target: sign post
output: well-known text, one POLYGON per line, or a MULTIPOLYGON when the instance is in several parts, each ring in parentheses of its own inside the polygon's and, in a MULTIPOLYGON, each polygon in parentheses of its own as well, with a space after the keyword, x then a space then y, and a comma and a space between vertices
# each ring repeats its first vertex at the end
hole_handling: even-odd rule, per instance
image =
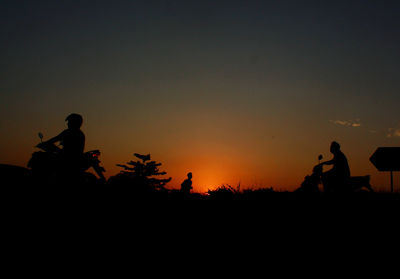
POLYGON ((394 190, 393 185, 393 172, 396 171, 400 171, 400 147, 379 147, 372 155, 370 158, 371 163, 380 171, 390 171, 391 192, 395 191, 394 190))
POLYGON ((390 172, 391 178, 391 191, 393 194, 393 171, 390 172))

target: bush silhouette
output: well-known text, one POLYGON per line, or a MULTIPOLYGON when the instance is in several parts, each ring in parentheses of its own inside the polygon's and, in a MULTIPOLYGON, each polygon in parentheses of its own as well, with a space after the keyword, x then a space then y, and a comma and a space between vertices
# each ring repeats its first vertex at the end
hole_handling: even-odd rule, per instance
POLYGON ((116 165, 124 169, 120 173, 114 176, 109 179, 109 186, 121 186, 131 188, 130 190, 137 192, 154 192, 167 191, 165 187, 166 184, 171 181, 171 177, 169 178, 157 178, 160 176, 166 175, 166 172, 160 171, 159 168, 162 164, 155 161, 151 161, 151 157, 150 154, 145 155, 134 153, 134 156, 140 160, 127 162, 126 164, 118 164, 116 165))
POLYGON ((227 199, 231 198, 240 194, 240 185, 237 186, 237 189, 236 189, 229 185, 221 185, 223 186, 219 186, 217 189, 213 190, 208 190, 207 193, 208 194, 210 198, 217 199, 227 199))
POLYGON ((241 186, 240 184, 235 188, 230 185, 223 184, 214 190, 207 190, 208 197, 212 199, 223 200, 229 200, 233 199, 238 200, 247 200, 245 199, 253 200, 259 198, 268 198, 274 196, 275 192, 272 187, 268 188, 249 189, 245 189, 241 190, 241 186))

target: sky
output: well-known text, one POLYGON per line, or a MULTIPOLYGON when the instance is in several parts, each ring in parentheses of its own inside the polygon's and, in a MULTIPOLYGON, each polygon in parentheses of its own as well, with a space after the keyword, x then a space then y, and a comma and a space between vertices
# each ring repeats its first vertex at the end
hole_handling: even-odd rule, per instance
MULTIPOLYGON (((387 0, 281 1, 222 0, 180 1, 39 1, 0 0, 0 163, 25 166, 39 141, 38 132, 42 132, 47 140, 66 128, 65 117, 72 112, 79 113, 84 117, 83 131, 86 136, 86 150, 99 149, 107 177, 117 174, 121 169, 115 165, 134 160, 133 153, 151 154, 153 159, 162 163, 161 169, 173 178, 168 187, 179 187, 187 172, 192 171, 194 191, 201 192, 226 184, 243 188, 272 187, 278 190, 293 190, 300 185, 305 175, 310 174, 319 154, 330 160, 329 145, 334 140, 339 142, 349 161, 352 175, 371 175, 371 183, 377 190, 389 190, 389 173, 379 173, 368 160, 378 146, 400 146, 400 16, 400 2, 387 0)), ((400 175, 395 173, 395 188, 400 189, 400 175)))

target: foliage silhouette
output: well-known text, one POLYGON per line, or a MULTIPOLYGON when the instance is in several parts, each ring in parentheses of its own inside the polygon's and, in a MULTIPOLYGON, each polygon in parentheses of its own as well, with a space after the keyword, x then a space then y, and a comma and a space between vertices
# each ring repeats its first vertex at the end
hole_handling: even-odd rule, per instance
POLYGON ((134 187, 131 191, 142 192, 167 191, 166 187, 165 189, 166 184, 170 182, 172 178, 156 178, 160 176, 166 175, 166 172, 158 170, 162 164, 155 161, 151 161, 151 157, 150 154, 145 155, 134 153, 134 156, 140 160, 130 161, 125 164, 118 164, 116 165, 124 169, 120 173, 115 176, 111 177, 107 183, 111 186, 121 186, 134 187))
POLYGON ((232 186, 227 184, 228 185, 223 184, 223 185, 214 190, 208 190, 207 193, 211 198, 216 199, 230 199, 234 197, 235 196, 239 196, 240 192, 241 194, 240 187, 240 183, 235 190, 232 186))

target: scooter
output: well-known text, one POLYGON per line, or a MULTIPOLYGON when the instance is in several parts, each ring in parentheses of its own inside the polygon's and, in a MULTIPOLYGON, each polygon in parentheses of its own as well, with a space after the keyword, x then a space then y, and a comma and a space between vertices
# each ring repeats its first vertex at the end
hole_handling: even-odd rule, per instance
POLYGON ((321 177, 323 172, 323 168, 320 162, 324 156, 320 155, 319 156, 318 158, 319 162, 316 166, 313 167, 312 174, 310 175, 305 176, 304 180, 299 188, 295 190, 295 192, 300 193, 313 194, 318 193, 320 192, 319 187, 321 183, 321 177))
POLYGON ((319 154, 318 159, 318 165, 314 166, 313 171, 311 175, 307 175, 301 185, 295 192, 312 193, 319 193, 319 185, 322 184, 324 193, 345 193, 358 192, 364 189, 368 190, 370 192, 374 192, 370 184, 370 175, 360 176, 350 176, 346 184, 340 186, 331 184, 324 175, 323 169, 323 165, 321 163, 323 156, 319 154))

